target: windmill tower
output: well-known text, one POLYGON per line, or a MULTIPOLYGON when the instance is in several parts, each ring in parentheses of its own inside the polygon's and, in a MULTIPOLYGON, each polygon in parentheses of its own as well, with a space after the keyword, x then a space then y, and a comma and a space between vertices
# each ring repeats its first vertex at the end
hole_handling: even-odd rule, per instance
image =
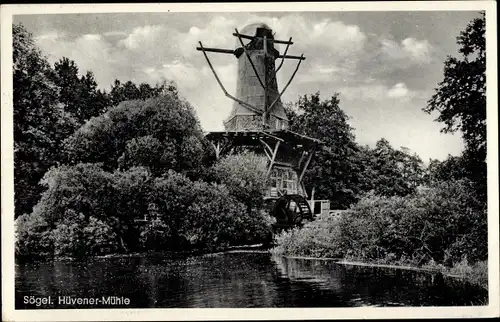
POLYGON ((217 158, 232 151, 250 150, 268 157, 267 175, 269 180, 269 185, 265 192, 265 198, 270 206, 270 212, 277 220, 277 227, 288 227, 301 224, 304 219, 312 219, 312 213, 306 198, 307 194, 302 179, 316 148, 322 144, 319 140, 290 131, 288 121, 281 98, 293 79, 305 57, 287 55, 288 50, 293 43, 291 38, 287 41, 275 39, 270 27, 262 23, 247 25, 240 33, 236 28, 233 34, 237 39, 237 49, 221 49, 204 47, 200 40, 197 50, 201 51, 225 95, 234 101, 231 113, 224 123, 225 131, 207 133, 207 138, 213 145, 217 158), (232 54, 238 61, 238 77, 236 81, 236 96, 228 93, 213 67, 207 54, 209 52, 232 54), (281 91, 278 90, 277 74, 286 59, 297 60, 296 68, 288 81, 281 91), (286 48, 283 55, 275 48, 275 44, 285 44, 286 48), (281 61, 276 68, 276 60, 281 61))

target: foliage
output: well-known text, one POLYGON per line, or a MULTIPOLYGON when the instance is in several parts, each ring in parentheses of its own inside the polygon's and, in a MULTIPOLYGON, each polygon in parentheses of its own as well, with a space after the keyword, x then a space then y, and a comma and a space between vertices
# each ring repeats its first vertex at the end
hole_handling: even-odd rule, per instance
POLYGON ((371 149, 367 147, 358 149, 358 156, 360 156, 361 175, 364 183, 363 187, 364 191, 374 191, 376 195, 385 196, 403 196, 414 193, 419 185, 423 182, 424 168, 422 160, 415 154, 411 154, 410 150, 404 147, 399 150, 393 148, 386 139, 382 138, 376 144, 375 148, 371 149))
POLYGON ((92 117, 100 115, 108 108, 109 100, 106 93, 97 88, 97 83, 92 72, 88 71, 81 78, 78 74, 79 70, 75 62, 64 56, 62 59, 55 63, 53 77, 54 83, 59 87, 59 100, 63 105, 65 110, 72 114, 78 121, 80 125, 92 117))
POLYGON ((310 187, 315 186, 316 199, 330 199, 332 207, 336 209, 346 208, 355 201, 358 192, 356 184, 359 180, 359 172, 355 170, 353 162, 357 148, 354 140, 353 129, 347 122, 349 117, 340 109, 338 94, 325 101, 321 101, 320 94, 316 94, 300 97, 297 103, 287 108, 287 114, 290 120, 290 130, 324 141, 324 148, 316 152, 314 157, 304 178, 305 186, 310 187))
POLYGON ((49 225, 43 216, 39 214, 24 214, 15 219, 15 255, 22 257, 29 257, 33 258, 46 257, 51 255, 53 247, 52 241, 50 235, 49 225))
POLYGON ((456 156, 448 155, 447 159, 440 161, 435 159, 431 159, 425 173, 424 180, 426 184, 430 185, 436 182, 439 182, 451 180, 459 180, 467 177, 465 161, 463 156, 456 156))
POLYGON ((448 56, 444 64, 444 79, 439 83, 435 93, 429 101, 424 111, 428 113, 437 112, 438 116, 436 121, 444 123, 443 132, 451 132, 460 131, 465 142, 466 148, 463 155, 467 172, 467 177, 476 184, 480 197, 486 201, 486 74, 485 16, 483 12, 480 18, 473 19, 457 39, 461 58, 448 56))
POLYGON ((110 106, 116 106, 123 101, 132 100, 144 100, 155 97, 162 96, 168 94, 173 95, 177 97, 178 93, 176 86, 173 82, 167 82, 165 81, 154 86, 154 87, 146 83, 142 83, 138 86, 132 82, 128 81, 123 83, 119 80, 117 78, 112 86, 109 94, 110 106))
POLYGON ((65 214, 64 218, 60 220, 55 228, 51 231, 51 235, 54 245, 54 256, 83 256, 85 252, 82 226, 85 226, 85 216, 81 213, 79 214, 69 209, 65 214))
POLYGON ((488 265, 487 261, 480 261, 472 265, 468 261, 465 256, 462 260, 454 265, 449 269, 449 273, 453 275, 463 277, 472 283, 483 287, 488 289, 488 265))
POLYGON ((365 194, 372 191, 381 196, 407 195, 413 193, 422 182, 424 171, 424 167, 421 159, 407 148, 394 149, 384 137, 378 141, 374 149, 356 144, 354 140, 353 129, 348 123, 348 117, 339 106, 338 94, 334 96, 329 100, 321 101, 319 93, 302 97, 293 105, 287 107, 287 114, 290 120, 291 130, 300 133, 322 140, 324 144, 321 150, 316 152, 304 179, 307 187, 316 187, 316 199, 330 199, 332 209, 345 209, 357 201, 365 194))
POLYGON ((115 251, 119 248, 118 237, 113 228, 108 224, 104 221, 91 216, 86 226, 83 226, 83 235, 85 242, 84 247, 87 255, 100 254, 107 253, 111 253, 115 251))
POLYGON ((87 221, 83 213, 77 214, 76 212, 69 210, 63 220, 59 221, 56 227, 52 230, 50 234, 53 244, 53 251, 55 256, 69 257, 80 257, 108 252, 115 250, 118 246, 116 235, 108 224, 92 216, 87 221))
POLYGON ((14 158, 15 168, 14 172, 15 180, 15 218, 24 213, 29 213, 39 198, 41 189, 37 184, 47 169, 58 163, 63 139, 75 130, 77 122, 58 102, 58 89, 52 80, 53 72, 47 60, 35 45, 31 34, 21 25, 13 25, 13 99, 14 121, 14 158))
POLYGON ((268 218, 261 213, 249 209, 232 194, 226 185, 212 184, 201 181, 193 182, 183 175, 170 171, 164 177, 155 179, 150 208, 155 210, 150 215, 156 216, 169 225, 171 239, 169 243, 170 247, 176 249, 190 248, 190 247, 211 249, 225 245, 230 245, 262 241, 268 235, 271 228, 268 218))
POLYGON ((470 182, 462 180, 451 182, 442 182, 431 188, 421 190, 414 194, 403 197, 383 197, 372 194, 366 196, 338 219, 327 217, 318 219, 306 225, 301 229, 285 233, 277 237, 278 251, 298 255, 314 255, 334 257, 351 257, 363 260, 375 260, 389 257, 395 260, 407 260, 420 265, 430 261, 451 265, 466 257, 473 262, 487 259, 487 219, 486 212, 479 200, 474 197, 473 188, 470 182))
POLYGON ((340 227, 341 220, 338 216, 326 215, 321 215, 312 221, 306 223, 303 227, 299 228, 298 227, 282 232, 275 237, 275 247, 271 251, 276 254, 282 254, 298 256, 337 258, 343 257, 347 252, 346 246, 341 234, 340 227))
POLYGON ((191 245, 197 248, 206 248, 210 250, 214 249, 218 246, 226 246, 231 244, 233 240, 236 240, 245 233, 245 228, 251 229, 253 227, 245 227, 245 219, 250 215, 245 210, 242 204, 229 194, 229 192, 225 186, 217 185, 210 185, 204 182, 199 181, 192 184, 192 203, 188 204, 186 215, 180 234, 191 245))
POLYGON ((171 237, 170 229, 169 225, 162 220, 158 218, 154 218, 146 223, 141 229, 140 234, 140 238, 139 240, 143 249, 147 249, 149 251, 156 251, 161 250, 168 249, 168 242, 170 241, 171 237))
POLYGON ((68 211, 72 211, 78 214, 83 212, 87 217, 91 214, 102 216, 115 206, 113 198, 113 178, 111 173, 104 172, 98 164, 79 164, 73 167, 71 166, 62 166, 58 168, 53 168, 47 172, 41 182, 46 188, 39 203, 34 207, 33 214, 43 216, 51 227, 66 217, 68 211))
POLYGON ((144 186, 144 181, 148 180, 150 175, 146 170, 134 168, 126 172, 119 172, 112 173, 106 172, 97 164, 78 164, 74 166, 63 166, 49 170, 41 182, 46 186, 46 190, 30 216, 41 217, 45 220, 48 229, 53 231, 54 249, 55 255, 82 254, 95 251, 98 245, 109 246, 115 251, 118 244, 114 242, 106 242, 105 236, 119 241, 120 249, 128 250, 130 246, 134 247, 135 241, 130 239, 135 233, 133 223, 135 216, 144 215, 145 210, 143 205, 148 195, 148 191, 144 186), (89 237, 84 240, 85 233, 90 233, 89 237))
POLYGON ((266 173, 267 169, 267 158, 248 152, 234 155, 229 155, 223 158, 215 164, 213 169, 214 175, 217 181, 227 186, 231 194, 250 209, 261 209, 263 205, 264 192, 267 187, 266 173))
POLYGON ((133 166, 146 166, 156 175, 160 175, 169 169, 189 173, 199 173, 202 166, 206 144, 198 121, 191 106, 174 95, 170 94, 146 100, 124 101, 116 107, 111 108, 103 115, 93 118, 86 123, 65 141, 65 149, 68 162, 74 164, 78 162, 103 163, 105 169, 111 171, 118 168, 127 169, 133 166))
POLYGON ((271 227, 268 217, 254 209, 250 210, 233 195, 225 185, 190 180, 187 176, 170 170, 162 177, 154 177, 148 169, 143 167, 136 167, 123 171, 106 172, 99 164, 79 164, 72 166, 63 166, 51 169, 42 181, 46 188, 39 203, 35 207, 32 214, 21 216, 17 222, 16 255, 21 256, 32 256, 38 253, 42 256, 63 256, 80 257, 108 252, 150 250, 184 250, 193 248, 211 250, 230 245, 261 242, 270 235, 271 227), (145 218, 146 222, 141 227, 140 220, 145 218))
POLYGON ((14 143, 15 181, 15 217, 31 212, 33 207, 39 199, 43 188, 37 184, 50 167, 66 163, 67 159, 63 153, 63 141, 71 135, 75 130, 92 117, 100 116, 109 106, 119 104, 122 100, 139 99, 146 99, 163 95, 171 95, 178 96, 175 84, 164 82, 153 87, 144 83, 137 86, 131 82, 121 83, 117 81, 110 94, 100 90, 92 72, 88 70, 80 76, 77 64, 65 56, 51 66, 47 59, 35 45, 32 35, 20 24, 13 24, 13 71, 14 143), (137 88, 139 94, 135 95, 133 91, 121 90, 130 87, 137 88))

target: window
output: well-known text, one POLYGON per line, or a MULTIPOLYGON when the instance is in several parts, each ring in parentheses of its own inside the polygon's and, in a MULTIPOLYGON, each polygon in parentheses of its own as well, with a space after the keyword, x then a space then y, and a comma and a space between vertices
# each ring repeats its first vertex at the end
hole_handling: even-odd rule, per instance
POLYGON ((297 184, 298 178, 296 172, 291 169, 285 168, 274 168, 271 173, 270 179, 270 183, 272 188, 283 189, 287 190, 287 193, 297 193, 297 184))

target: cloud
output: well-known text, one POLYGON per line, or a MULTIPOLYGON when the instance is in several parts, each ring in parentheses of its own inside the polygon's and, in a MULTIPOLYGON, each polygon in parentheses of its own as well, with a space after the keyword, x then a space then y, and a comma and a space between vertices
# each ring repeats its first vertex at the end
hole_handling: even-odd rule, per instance
POLYGON ((101 88, 108 88, 112 83, 115 78, 124 79, 134 79, 133 75, 136 74, 137 67, 129 61, 126 53, 114 46, 99 34, 85 34, 75 38, 68 37, 62 34, 56 35, 49 34, 50 37, 46 35, 36 38, 36 42, 43 52, 48 53, 48 59, 52 64, 64 57, 74 60, 79 68, 80 74, 84 74, 88 69, 93 72, 98 83, 101 88))
POLYGON ((120 36, 124 37, 129 35, 127 32, 123 31, 107 31, 109 32, 104 32, 103 35, 104 36, 108 37, 113 36, 120 36))
MULTIPOLYGON (((148 74, 148 81, 153 83, 160 82, 164 80, 174 81, 176 83, 181 95, 187 98, 196 111, 202 126, 206 130, 223 130, 223 125, 222 121, 228 117, 233 103, 233 101, 226 97, 216 81, 210 69, 206 66, 199 68, 192 64, 177 60, 173 62, 165 64, 160 68, 147 67, 143 71, 148 74)), ((221 65, 214 66, 220 79, 229 93, 234 93, 236 89, 236 63, 221 65)))
POLYGON ((390 98, 400 98, 407 97, 410 93, 410 92, 407 87, 404 83, 398 83, 388 90, 387 95, 390 98))
POLYGON ((350 100, 360 100, 364 101, 371 100, 380 101, 386 97, 387 90, 387 86, 380 84, 360 84, 360 85, 340 87, 338 90, 341 98, 344 98, 350 100))
POLYGON ((146 26, 142 26, 135 28, 124 40, 120 40, 118 44, 123 46, 128 49, 133 50, 140 49, 145 50, 151 47, 151 44, 158 44, 162 37, 166 36, 166 28, 163 26, 152 26, 148 25, 146 26))
POLYGON ((87 41, 101 41, 102 39, 101 35, 97 34, 86 34, 82 36, 83 39, 87 41))
POLYGON ((65 35, 65 33, 56 31, 53 31, 48 33, 40 35, 34 38, 35 42, 51 41, 55 41, 64 37, 65 35))
POLYGON ((392 86, 384 85, 386 84, 378 83, 372 79, 367 79, 364 83, 339 87, 338 91, 342 97, 349 100, 380 101, 390 99, 394 100, 407 101, 413 99, 422 99, 427 97, 427 93, 409 89, 405 83, 399 82, 392 86))
POLYGON ((227 18, 223 16, 215 16, 206 25, 200 26, 191 26, 188 32, 182 33, 178 35, 178 39, 179 47, 184 57, 190 57, 199 54, 194 50, 200 40, 206 45, 204 46, 230 49, 234 49, 235 42, 236 38, 231 35, 235 28, 239 27, 237 20, 227 18))
POLYGON ((403 47, 406 52, 410 53, 413 58, 420 61, 429 61, 430 59, 431 46, 427 40, 422 41, 418 41, 415 39, 411 38, 407 38, 402 41, 402 43, 403 47))
POLYGON ((425 40, 420 41, 410 37, 403 40, 399 43, 392 40, 383 38, 380 40, 381 46, 381 50, 382 54, 386 55, 388 59, 395 60, 418 63, 429 63, 431 59, 431 53, 433 49, 429 42, 425 40))

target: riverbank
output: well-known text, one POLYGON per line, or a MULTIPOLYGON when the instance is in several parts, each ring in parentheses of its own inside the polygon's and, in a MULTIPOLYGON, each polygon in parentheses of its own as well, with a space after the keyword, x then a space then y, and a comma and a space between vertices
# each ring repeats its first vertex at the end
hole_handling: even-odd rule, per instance
POLYGON ((433 263, 428 263, 421 266, 409 265, 408 262, 397 261, 393 261, 389 263, 384 260, 375 261, 358 260, 350 258, 313 257, 303 256, 290 256, 274 253, 274 255, 281 256, 285 258, 295 259, 318 260, 332 261, 342 265, 346 265, 372 267, 407 270, 432 273, 440 273, 444 276, 463 280, 474 285, 479 286, 488 291, 488 265, 486 261, 476 263, 472 266, 465 261, 456 264, 451 267, 446 267, 442 265, 433 263))
MULTIPOLYGON (((398 261, 376 260, 370 261, 352 258, 317 257, 285 255, 274 254, 291 259, 319 260, 330 261, 343 265, 372 267, 407 270, 431 273, 439 273, 444 276, 456 279, 460 279, 488 290, 488 266, 486 261, 470 265, 465 260, 450 267, 446 267, 440 264, 430 263, 421 266, 413 265, 404 261, 398 261)), ((142 257, 146 256, 151 257, 172 257, 195 256, 215 256, 230 253, 268 253, 273 255, 272 249, 265 248, 262 244, 252 245, 232 246, 224 249, 212 252, 195 251, 177 252, 157 252, 126 254, 120 254, 100 256, 94 258, 119 258, 142 257)))
POLYGON ((195 249, 180 251, 150 251, 126 253, 113 253, 102 255, 94 255, 83 258, 79 258, 66 256, 62 256, 45 258, 38 258, 16 257, 16 263, 21 262, 34 260, 43 262, 46 261, 79 261, 83 259, 87 260, 100 259, 109 259, 132 258, 144 257, 161 258, 175 258, 189 256, 197 256, 219 254, 230 252, 261 252, 268 253, 270 248, 265 248, 263 244, 254 244, 250 245, 229 246, 212 251, 208 251, 203 249, 195 249))

